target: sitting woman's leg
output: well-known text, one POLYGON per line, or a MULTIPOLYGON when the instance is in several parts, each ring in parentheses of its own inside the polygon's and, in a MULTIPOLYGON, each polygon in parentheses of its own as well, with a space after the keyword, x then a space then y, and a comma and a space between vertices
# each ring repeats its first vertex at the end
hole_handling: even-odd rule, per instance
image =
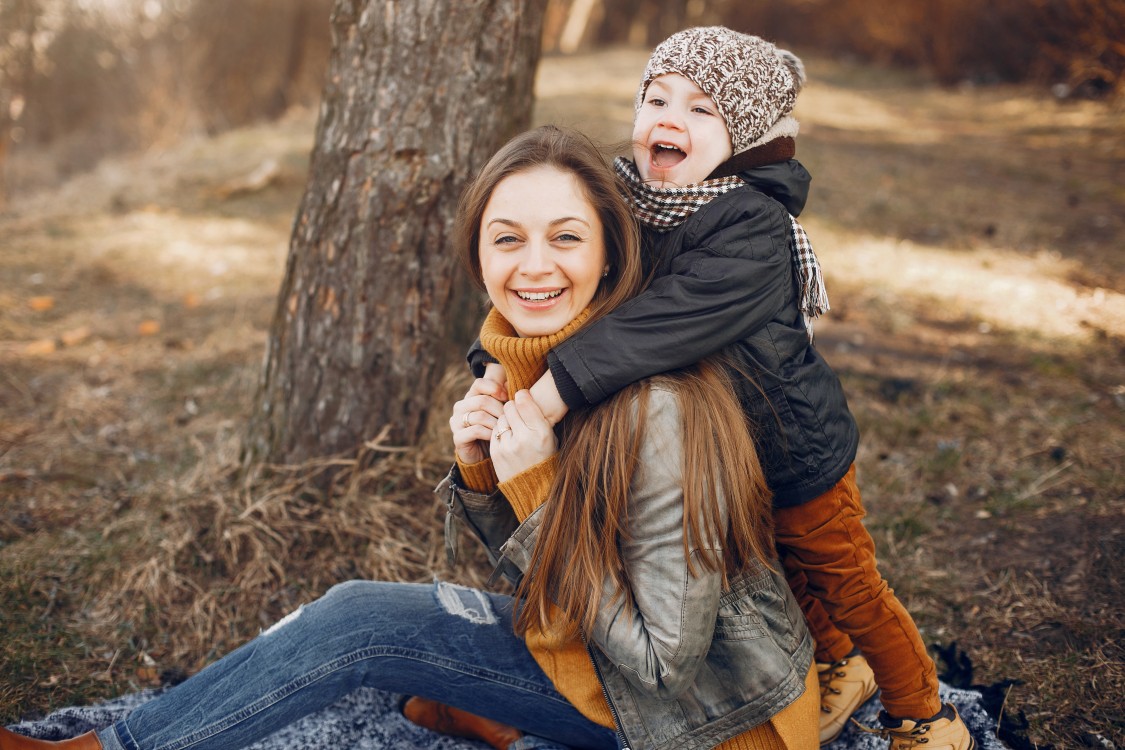
POLYGON ((612 732, 586 719, 557 692, 512 629, 510 598, 443 583, 429 585, 355 581, 336 586, 323 597, 291 614, 253 640, 132 713, 127 718, 97 734, 106 750, 148 750, 189 746, 195 750, 228 750, 245 746, 306 715, 327 706, 359 686, 424 696, 576 748, 616 748, 612 732))

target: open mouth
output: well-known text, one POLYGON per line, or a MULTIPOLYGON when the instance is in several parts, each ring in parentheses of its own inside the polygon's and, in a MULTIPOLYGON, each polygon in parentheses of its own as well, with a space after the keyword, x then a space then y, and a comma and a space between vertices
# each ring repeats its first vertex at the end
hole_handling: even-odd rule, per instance
POLYGON ((543 302, 557 297, 562 294, 563 290, 560 289, 552 291, 534 292, 515 290, 515 293, 520 299, 531 302, 543 302))
POLYGON ((679 148, 670 144, 662 143, 655 143, 650 151, 652 162, 656 167, 663 168, 670 168, 682 162, 687 156, 685 152, 679 148))

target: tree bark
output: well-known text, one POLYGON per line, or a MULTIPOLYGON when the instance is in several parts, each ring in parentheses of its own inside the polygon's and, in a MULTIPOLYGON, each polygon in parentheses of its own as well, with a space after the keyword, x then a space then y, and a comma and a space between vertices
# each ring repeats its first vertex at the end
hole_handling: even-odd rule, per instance
POLYGON ((7 201, 6 159, 16 124, 22 113, 34 74, 34 63, 35 51, 33 43, 36 29, 43 15, 43 10, 37 0, 15 0, 5 4, 0 2, 0 209, 6 208, 7 201))
POLYGON ((410 445, 420 436, 430 407, 432 391, 449 361, 463 353, 444 345, 448 309, 456 285, 466 283, 452 249, 452 222, 462 187, 502 143, 529 124, 545 0, 336 0, 332 21, 333 47, 305 192, 293 225, 286 271, 268 341, 263 373, 242 455, 245 469, 265 462, 290 464, 353 450, 388 427, 391 444, 410 445))

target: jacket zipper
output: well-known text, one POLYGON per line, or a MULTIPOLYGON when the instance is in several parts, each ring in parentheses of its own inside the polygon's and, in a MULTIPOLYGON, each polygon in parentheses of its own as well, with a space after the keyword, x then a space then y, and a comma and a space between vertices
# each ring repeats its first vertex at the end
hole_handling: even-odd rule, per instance
POLYGON ((614 703, 609 694, 599 666, 591 650, 583 630, 579 629, 579 633, 590 660, 594 668, 604 697, 608 706, 609 706, 615 727, 615 732, 620 746, 620 750, 630 750, 627 738, 622 727, 619 715, 614 703))

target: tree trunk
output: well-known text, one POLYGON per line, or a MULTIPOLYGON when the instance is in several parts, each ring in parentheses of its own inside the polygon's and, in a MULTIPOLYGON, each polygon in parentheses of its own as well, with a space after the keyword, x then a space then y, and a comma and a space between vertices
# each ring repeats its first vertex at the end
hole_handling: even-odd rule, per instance
POLYGON ((466 283, 453 251, 452 222, 462 187, 503 142, 529 124, 545 0, 336 0, 332 21, 333 47, 305 192, 293 226, 286 271, 268 341, 264 369, 243 453, 244 468, 263 462, 291 464, 318 457, 352 451, 387 427, 392 444, 412 444, 420 435, 431 406, 431 395, 447 363, 463 353, 443 344, 449 305, 456 285, 466 283))
POLYGON ((35 51, 33 42, 37 27, 42 20, 43 10, 37 0, 14 0, 6 3, 0 2, 0 210, 5 209, 7 201, 6 158, 16 127, 24 108, 34 73, 35 51))

